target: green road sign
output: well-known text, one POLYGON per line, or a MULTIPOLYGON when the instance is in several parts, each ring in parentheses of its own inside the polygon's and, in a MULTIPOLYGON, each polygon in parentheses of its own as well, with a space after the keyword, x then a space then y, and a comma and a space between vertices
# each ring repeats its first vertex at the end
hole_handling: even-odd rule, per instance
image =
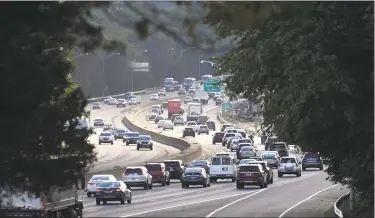
POLYGON ((204 91, 207 92, 219 92, 221 91, 221 87, 218 84, 214 83, 205 83, 204 86, 204 91))
POLYGON ((232 107, 232 103, 228 102, 226 102, 222 104, 222 108, 225 110, 226 109, 231 109, 232 107))
POLYGON ((209 80, 208 78, 208 83, 217 83, 220 81, 218 79, 214 78, 210 78, 209 80))

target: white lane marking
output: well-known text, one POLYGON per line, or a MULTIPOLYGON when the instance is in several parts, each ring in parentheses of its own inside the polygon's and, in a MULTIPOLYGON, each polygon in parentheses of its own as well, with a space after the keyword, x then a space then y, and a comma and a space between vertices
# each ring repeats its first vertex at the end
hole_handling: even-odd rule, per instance
POLYGON ((216 213, 236 203, 246 199, 255 195, 264 191, 268 189, 268 188, 264 189, 263 189, 252 194, 239 199, 223 206, 215 210, 206 216, 205 218, 209 218, 210 217, 216 213))
POLYGON ((307 198, 301 201, 289 208, 280 215, 279 218, 283 217, 284 215, 294 208, 303 203, 309 200, 313 197, 325 191, 337 186, 338 184, 331 186, 327 188, 321 190, 313 194, 307 198))
POLYGON ((165 210, 174 208, 186 206, 203 203, 212 201, 224 199, 232 197, 234 197, 238 196, 252 193, 257 191, 251 191, 249 192, 241 193, 227 196, 216 198, 199 201, 188 203, 187 204, 183 204, 167 207, 150 210, 137 213, 123 216, 121 217, 129 217, 136 216, 153 212, 165 210))

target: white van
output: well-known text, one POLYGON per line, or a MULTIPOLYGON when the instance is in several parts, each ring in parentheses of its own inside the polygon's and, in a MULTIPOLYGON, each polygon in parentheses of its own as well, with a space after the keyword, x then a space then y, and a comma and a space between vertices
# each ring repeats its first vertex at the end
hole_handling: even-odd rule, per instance
POLYGON ((230 156, 215 156, 211 158, 210 177, 211 182, 217 182, 218 179, 232 179, 232 182, 235 182, 236 175, 237 169, 236 160, 234 157, 230 156))
POLYGON ((156 109, 159 110, 162 114, 163 112, 163 110, 162 105, 152 105, 151 109, 154 110, 152 109, 156 109))

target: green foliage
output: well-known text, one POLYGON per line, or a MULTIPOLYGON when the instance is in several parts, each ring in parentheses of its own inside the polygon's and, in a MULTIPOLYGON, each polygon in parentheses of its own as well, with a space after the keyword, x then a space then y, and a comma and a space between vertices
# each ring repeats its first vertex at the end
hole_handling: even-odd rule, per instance
POLYGON ((0 69, 2 76, 0 83, 2 90, 3 111, 1 115, 2 125, 6 127, 1 131, 0 136, 4 141, 1 146, 0 159, 0 187, 6 186, 12 189, 26 190, 38 192, 66 182, 71 183, 82 176, 92 163, 96 161, 93 145, 88 142, 87 138, 92 132, 87 129, 77 129, 78 119, 88 115, 84 110, 87 103, 82 91, 72 80, 70 74, 74 69, 71 53, 76 46, 88 51, 96 48, 102 44, 103 37, 101 28, 93 25, 89 22, 91 8, 104 5, 107 3, 76 2, 2 2, 0 8, 3 33, 0 37, 2 44, 0 55, 0 69))
MULTIPOLYGON (((262 102, 264 110, 263 114, 265 125, 271 128, 290 143, 296 143, 305 151, 318 151, 325 157, 328 167, 327 172, 331 180, 354 187, 362 194, 362 199, 372 199, 368 205, 373 205, 373 100, 373 2, 321 2, 293 7, 289 5, 282 5, 279 12, 271 16, 258 28, 248 28, 242 23, 233 27, 227 23, 223 36, 235 34, 239 46, 217 59, 222 73, 232 72, 234 76, 228 78, 228 89, 236 93, 244 93, 248 98, 262 102)), ((220 26, 223 21, 212 18, 211 23, 220 26)))

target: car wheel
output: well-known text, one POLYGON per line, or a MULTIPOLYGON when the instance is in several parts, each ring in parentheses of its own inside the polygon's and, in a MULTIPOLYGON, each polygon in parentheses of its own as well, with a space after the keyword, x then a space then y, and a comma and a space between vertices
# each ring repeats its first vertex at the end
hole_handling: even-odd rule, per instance
POLYGON ((273 184, 273 176, 270 180, 270 184, 273 184))
POLYGON ((283 174, 282 173, 278 173, 278 177, 283 177, 283 174))
POLYGON ((265 185, 262 181, 262 183, 260 183, 259 187, 260 185, 260 189, 262 189, 266 186, 265 185))
POLYGON ((236 185, 237 189, 241 189, 245 187, 241 184, 239 183, 238 183, 236 185))
POLYGON ((207 183, 206 181, 203 185, 204 188, 207 188, 207 183))
POLYGON ((130 197, 127 201, 128 204, 131 204, 132 202, 131 195, 130 197))
POLYGON ((92 193, 91 192, 87 192, 87 197, 91 197, 92 195, 92 193))
POLYGON ((182 188, 185 188, 185 184, 181 183, 182 188))
POLYGON ((107 204, 107 201, 105 200, 103 200, 103 204, 107 204))
POLYGON ((152 183, 150 184, 148 184, 149 189, 152 189, 153 187, 152 183))
POLYGON ((186 183, 185 188, 189 188, 189 185, 187 184, 186 183))
POLYGON ((115 143, 112 141, 111 144, 112 145, 115 143))
POLYGON ((234 178, 233 177, 232 182, 235 182, 237 180, 234 178))
POLYGON ((268 187, 268 183, 266 183, 268 182, 264 183, 264 188, 267 188, 268 187))
POLYGON ((304 167, 301 168, 303 169, 301 170, 306 171, 306 168, 304 167))
POLYGON ((100 199, 96 199, 96 205, 100 205, 100 199))
POLYGON ((145 183, 144 186, 144 190, 148 190, 149 187, 147 183, 145 183))
POLYGON ((139 147, 137 145, 137 150, 139 150, 139 147))
POLYGON ((162 186, 166 186, 166 182, 162 182, 161 184, 162 186))
POLYGON ((125 204, 125 194, 120 201, 122 203, 120 204, 125 204))
POLYGON ((99 142, 99 145, 101 145, 101 142, 99 142))
POLYGON ((170 185, 170 179, 168 179, 168 182, 167 180, 166 185, 170 185))
POLYGON ((322 165, 319 169, 319 170, 323 170, 323 166, 322 165))

